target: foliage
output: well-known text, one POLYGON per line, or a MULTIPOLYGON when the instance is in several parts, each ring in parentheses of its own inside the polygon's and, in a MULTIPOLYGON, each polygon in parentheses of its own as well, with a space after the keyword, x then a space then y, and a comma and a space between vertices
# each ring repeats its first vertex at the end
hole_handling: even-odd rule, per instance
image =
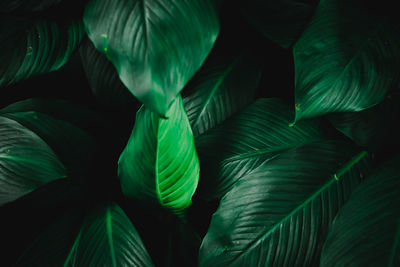
POLYGON ((400 23, 392 1, 330 0, 250 0, 246 1, 196 0, 89 0, 85 1, 43 0, 36 1, 4 0, 0 5, 0 95, 0 189, 1 239, 4 245, 1 266, 356 266, 400 266, 400 131, 395 127, 400 117, 400 23))

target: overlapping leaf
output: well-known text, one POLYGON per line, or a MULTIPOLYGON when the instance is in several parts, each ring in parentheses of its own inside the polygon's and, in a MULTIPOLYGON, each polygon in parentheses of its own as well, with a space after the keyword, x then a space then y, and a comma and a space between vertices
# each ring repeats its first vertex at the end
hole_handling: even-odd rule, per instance
POLYGON ((311 4, 300 0, 282 0, 278 1, 270 0, 250 0, 248 1, 240 1, 240 9, 246 18, 266 36, 284 48, 288 48, 298 39, 312 15, 315 7, 311 4))
POLYGON ((131 113, 136 111, 138 107, 138 102, 121 81, 112 63, 102 54, 96 50, 90 40, 87 39, 83 41, 79 51, 81 56, 83 66, 88 80, 92 90, 99 102, 111 110, 117 110, 131 113))
POLYGON ((259 65, 256 61, 252 60, 250 52, 244 52, 233 60, 220 63, 215 63, 199 70, 195 77, 191 88, 185 88, 190 92, 183 100, 194 135, 197 136, 209 130, 252 102, 253 102, 258 84, 261 76, 261 69, 259 65))
POLYGON ((60 160, 67 168, 69 174, 83 173, 88 170, 94 157, 95 145, 94 140, 82 130, 75 126, 65 121, 55 119, 50 116, 38 112, 34 112, 18 112, 2 114, 3 117, 9 118, 19 123, 36 134, 50 146, 60 160))
POLYGON ((149 203, 155 203, 164 207, 178 214, 191 204, 191 198, 197 186, 199 177, 199 164, 194 142, 193 136, 187 116, 184 109, 182 99, 179 97, 172 105, 166 115, 169 119, 163 119, 159 117, 151 111, 143 106, 137 113, 135 125, 127 145, 120 157, 119 161, 118 172, 121 182, 122 191, 126 196, 139 199, 149 203))
POLYGON ((65 261, 64 266, 144 266, 153 266, 151 259, 146 250, 139 235, 129 219, 118 205, 114 203, 98 209, 91 213, 86 219, 71 249, 70 253, 65 261))
POLYGON ((79 43, 84 33, 83 26, 79 21, 71 21, 67 23, 60 23, 42 19, 20 18, 5 15, 0 18, 1 25, 0 32, 1 53, 0 51, 0 86, 5 86, 32 76, 59 69, 68 59, 71 54, 79 43))
POLYGON ((295 147, 319 140, 324 137, 317 120, 309 120, 299 123, 292 127, 289 126, 293 113, 289 107, 282 101, 276 98, 269 99, 259 99, 254 103, 233 117, 222 124, 197 138, 196 143, 202 168, 201 177, 199 188, 199 193, 202 197, 210 200, 221 197, 227 192, 234 182, 256 168, 263 162, 274 157, 283 151, 295 147))
POLYGON ((363 182, 359 187, 355 189, 346 205, 340 210, 335 219, 323 248, 321 258, 321 266, 400 266, 400 260, 400 158, 398 157, 384 164, 363 182))
POLYGON ((306 145, 283 153, 273 159, 265 161, 257 168, 248 173, 235 183, 234 187, 222 198, 219 208, 213 216, 208 232, 201 245, 199 260, 200 266, 317 266, 321 245, 325 238, 330 225, 339 208, 345 203, 353 189, 369 171, 366 152, 357 153, 346 143, 339 141, 325 141, 306 145))
POLYGON ((296 121, 304 118, 317 116, 331 112, 358 111, 368 108, 378 103, 383 99, 386 92, 399 79, 400 51, 400 28, 397 23, 391 22, 388 17, 368 8, 364 2, 356 0, 322 0, 309 26, 303 33, 300 39, 295 45, 293 50, 295 67, 295 97, 296 121))
POLYGON ((199 1, 195 0, 156 0, 152 1, 140 0, 126 0, 110 1, 92 0, 85 9, 84 21, 88 35, 97 49, 105 54, 113 63, 119 74, 120 79, 133 94, 150 109, 159 114, 165 115, 171 103, 201 65, 210 51, 218 34, 219 28, 214 2, 210 0, 199 1))
POLYGON ((0 116, 0 205, 14 200, 34 190, 40 186, 50 181, 66 177, 66 169, 50 147, 37 135, 17 122, 8 118, 0 116))

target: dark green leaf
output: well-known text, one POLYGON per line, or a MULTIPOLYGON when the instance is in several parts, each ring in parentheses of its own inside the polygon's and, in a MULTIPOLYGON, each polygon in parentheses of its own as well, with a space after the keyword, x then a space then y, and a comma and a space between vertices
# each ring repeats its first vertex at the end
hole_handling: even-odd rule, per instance
POLYGON ((114 267, 119 266, 154 266, 143 244, 139 235, 129 219, 117 204, 110 204, 94 211, 87 217, 72 247, 68 256, 65 261, 64 266, 110 266, 114 267))
POLYGON ((373 107, 359 112, 347 112, 330 114, 328 117, 334 127, 353 140, 358 145, 366 147, 371 151, 381 151, 386 153, 390 150, 395 150, 397 152, 400 145, 400 141, 398 137, 400 134, 400 130, 398 127, 396 122, 400 114, 400 90, 389 92, 384 101, 373 107))
POLYGON ((31 111, 29 112, 21 112, 2 114, 3 117, 9 118, 19 123, 39 136, 52 148, 59 159, 66 167, 69 175, 75 173, 82 173, 89 168, 94 157, 95 148, 95 144, 93 139, 83 131, 77 127, 65 121, 55 119, 50 116, 40 113, 31 111))
POLYGON ((136 122, 131 136, 125 149, 120 157, 118 165, 118 174, 120 178, 123 193, 127 196, 165 207, 175 213, 179 214, 187 207, 191 204, 191 199, 196 189, 198 182, 200 168, 194 142, 193 136, 187 116, 184 109, 181 96, 173 102, 167 114, 168 119, 163 119, 159 117, 151 111, 143 106, 138 112, 136 116, 136 122))
POLYGON ((199 68, 210 51, 219 32, 219 27, 214 2, 210 0, 156 0, 152 1, 140 0, 122 0, 112 1, 92 0, 86 7, 84 21, 88 35, 97 49, 106 55, 113 63, 119 74, 120 79, 133 94, 150 109, 159 114, 165 115, 170 105, 188 81, 199 68))
POLYGON ((63 0, 2 0, 0 4, 0 11, 6 13, 18 11, 27 11, 36 12, 53 6, 60 3, 63 0))
POLYGON ((340 207, 345 203, 354 187, 358 184, 361 178, 369 171, 366 152, 356 153, 347 143, 336 141, 325 141, 311 144, 285 152, 271 160, 264 161, 260 166, 237 181, 232 189, 222 198, 219 208, 214 214, 207 234, 201 246, 199 258, 200 266, 316 266, 318 261, 322 242, 325 238, 330 224, 340 207))
POLYGON ((289 126, 292 118, 293 112, 287 105, 277 98, 271 98, 269 99, 259 99, 253 104, 222 124, 208 132, 200 136, 196 140, 196 147, 198 151, 201 165, 202 167, 199 191, 200 196, 209 200, 221 197, 227 192, 234 182, 256 168, 263 162, 276 156, 283 151, 312 142, 323 139, 323 135, 316 120, 309 120, 299 123, 292 127, 289 126))
POLYGON ((55 179, 66 178, 66 170, 52 150, 40 137, 17 122, 8 118, 0 116, 0 205, 14 200, 34 190, 40 186, 55 179))
POLYGON ((386 92, 399 79, 400 51, 400 28, 397 23, 392 23, 384 16, 365 8, 364 2, 356 0, 322 0, 309 26, 303 33, 300 39, 295 45, 293 50, 295 67, 295 103, 296 115, 295 120, 322 115, 327 113, 349 111, 360 111, 375 105, 383 99, 386 92))
POLYGON ((139 103, 124 85, 119 78, 118 74, 112 64, 104 55, 97 51, 90 40, 85 39, 82 43, 79 50, 86 76, 93 92, 99 102, 112 111, 119 111, 126 113, 134 114, 139 107, 139 103))
POLYGON ((276 43, 284 48, 288 48, 298 39, 312 15, 314 10, 315 6, 309 3, 305 3, 301 0, 282 0, 278 1, 272 0, 250 0, 246 1, 239 1, 240 9, 247 19, 266 36, 276 43))
POLYGON ((400 266, 400 157, 397 158, 383 165, 365 180, 359 187, 355 189, 346 205, 340 210, 335 219, 323 248, 321 256, 321 266, 400 266))
POLYGON ((201 68, 194 78, 194 84, 191 88, 187 88, 191 93, 183 98, 184 103, 194 135, 197 136, 214 127, 247 105, 253 102, 258 84, 261 76, 261 67, 250 57, 254 57, 248 52, 244 52, 233 60, 206 66, 208 68, 201 68))
POLYGON ((0 55, 0 86, 2 87, 30 77, 36 75, 57 70, 66 62, 71 54, 79 43, 84 33, 82 22, 76 21, 71 21, 67 23, 58 23, 42 19, 25 19, 9 16, 2 15, 0 19, 1 26, 0 31, 1 54, 0 55))

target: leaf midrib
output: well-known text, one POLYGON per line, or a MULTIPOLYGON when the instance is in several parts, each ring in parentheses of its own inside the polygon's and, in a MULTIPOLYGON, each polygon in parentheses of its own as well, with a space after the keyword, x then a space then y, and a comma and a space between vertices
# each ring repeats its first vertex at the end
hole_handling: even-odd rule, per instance
POLYGON ((265 233, 261 235, 256 239, 250 243, 243 249, 241 253, 234 257, 231 262, 234 262, 243 256, 248 251, 254 248, 260 241, 260 240, 264 240, 278 228, 279 228, 281 224, 285 222, 289 219, 295 214, 306 206, 339 179, 339 177, 345 173, 349 170, 363 158, 367 155, 367 151, 362 151, 352 158, 341 168, 334 174, 330 177, 332 178, 326 182, 323 186, 304 201, 287 215, 278 222, 271 228, 265 233))

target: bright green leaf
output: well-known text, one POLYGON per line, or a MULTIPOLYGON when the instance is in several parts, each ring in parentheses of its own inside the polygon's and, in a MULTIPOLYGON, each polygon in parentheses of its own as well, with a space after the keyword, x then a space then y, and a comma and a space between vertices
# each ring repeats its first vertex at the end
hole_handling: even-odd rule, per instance
POLYGON ((124 195, 141 200, 148 203, 153 203, 160 205, 173 212, 179 214, 187 207, 191 204, 191 199, 196 189, 198 182, 200 169, 193 136, 187 116, 183 106, 181 97, 174 101, 167 114, 168 119, 163 119, 159 117, 151 111, 143 106, 138 112, 136 116, 136 122, 130 138, 126 147, 120 157, 118 165, 118 173, 121 181, 121 185, 124 195))
POLYGON ((215 63, 210 66, 204 66, 205 68, 201 68, 193 79, 195 84, 189 89, 191 93, 183 98, 184 104, 195 136, 199 135, 214 127, 253 101, 261 76, 261 68, 259 64, 250 58, 251 56, 249 52, 244 52, 233 60, 220 63, 215 63))
POLYGON ((273 159, 264 161, 260 166, 237 181, 231 190, 222 198, 219 208, 213 216, 208 232, 203 241, 200 251, 199 260, 200 266, 317 266, 322 243, 325 238, 331 222, 339 209, 345 202, 353 189, 366 174, 369 170, 367 162, 368 157, 366 152, 356 153, 348 143, 336 141, 325 141, 310 144, 284 152, 273 159))
POLYGON ((139 235, 129 219, 117 204, 111 204, 94 211, 87 217, 73 245, 69 254, 64 263, 64 267, 71 266, 109 266, 113 267, 122 266, 138 266, 142 267, 153 266, 151 259, 146 250, 139 235))
POLYGON ((385 16, 377 14, 367 8, 362 1, 352 0, 322 0, 309 26, 303 33, 300 39, 295 45, 293 51, 295 67, 295 107, 296 113, 295 120, 322 115, 327 113, 349 111, 360 111, 375 105, 383 99, 386 92, 399 79, 400 51, 400 28, 397 23, 391 23, 385 16))
POLYGON ((196 138, 196 144, 202 168, 199 190, 200 196, 208 200, 222 197, 237 180, 256 168, 263 162, 276 156, 283 151, 315 141, 321 140, 324 136, 320 128, 317 120, 307 120, 299 123, 292 127, 289 125, 292 119, 293 112, 290 107, 277 98, 272 98, 268 99, 259 99, 247 108, 215 128, 196 138))
POLYGON ((199 68, 210 51, 219 32, 219 25, 214 2, 210 0, 156 0, 152 1, 142 0, 119 0, 113 1, 91 0, 85 9, 84 20, 87 33, 97 49, 103 53, 111 60, 118 72, 121 80, 132 93, 150 109, 158 114, 165 115, 170 105, 188 81, 199 68))
POLYGON ((44 184, 53 180, 66 177, 66 170, 53 151, 40 137, 17 122, 8 118, 0 116, 0 205, 14 200, 34 190, 44 184))
POLYGON ((332 225, 331 230, 323 247, 321 258, 321 266, 400 266, 400 157, 397 158, 381 166, 371 175, 357 188, 353 192, 347 204, 338 213, 332 225))

